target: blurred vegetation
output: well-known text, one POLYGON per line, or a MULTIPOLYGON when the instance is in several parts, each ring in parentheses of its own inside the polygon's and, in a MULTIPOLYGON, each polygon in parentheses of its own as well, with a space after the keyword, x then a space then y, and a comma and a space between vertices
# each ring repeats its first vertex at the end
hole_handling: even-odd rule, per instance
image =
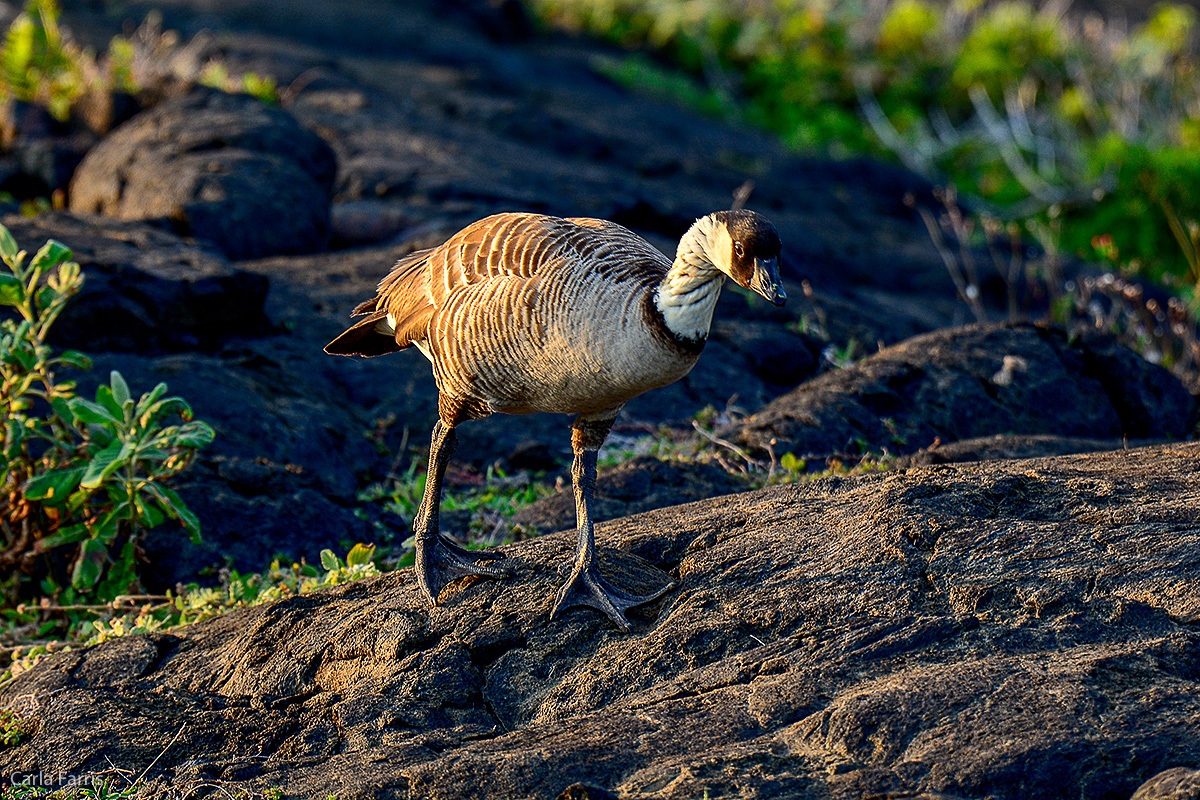
POLYGON ((1092 15, 1063 13, 1067 3, 959 0, 530 0, 536 14, 553 26, 598 35, 636 53, 600 64, 601 70, 626 83, 675 96, 708 113, 734 115, 779 134, 788 145, 841 157, 863 154, 890 156, 938 182, 948 182, 998 220, 1016 222, 1041 241, 1052 235, 1056 248, 1169 283, 1193 298, 1200 265, 1200 76, 1196 68, 1197 14, 1190 6, 1155 4, 1146 22, 1131 26, 1092 15))
POLYGON ((104 54, 98 54, 73 42, 59 27, 60 8, 56 0, 26 0, 24 9, 9 26, 0 49, 0 100, 11 99, 43 106, 59 121, 67 121, 78 103, 85 97, 121 93, 131 95, 175 81, 185 84, 203 84, 226 91, 249 93, 269 103, 279 103, 279 93, 274 81, 251 73, 233 75, 220 63, 200 56, 207 42, 202 36, 183 45, 175 32, 162 30, 160 15, 152 14, 129 36, 114 36, 104 54))

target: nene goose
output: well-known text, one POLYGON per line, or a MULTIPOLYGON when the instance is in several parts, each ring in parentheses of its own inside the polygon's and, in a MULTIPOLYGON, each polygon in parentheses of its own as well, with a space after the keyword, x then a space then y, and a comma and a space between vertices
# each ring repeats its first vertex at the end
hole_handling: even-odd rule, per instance
POLYGON ((355 308, 354 314, 367 316, 324 348, 329 354, 376 356, 415 346, 431 361, 439 395, 424 496, 414 524, 418 586, 435 606, 445 585, 460 576, 509 577, 513 572, 494 562, 503 555, 463 550, 439 534, 439 503, 444 472, 457 444, 455 429, 460 422, 498 413, 558 412, 575 414, 572 439, 578 542, 572 572, 557 594, 551 617, 572 606, 589 605, 603 612, 623 631, 631 629, 625 611, 658 599, 675 584, 645 596, 630 595, 610 585, 597 566, 591 507, 595 487, 597 454, 622 406, 635 396, 683 377, 693 368, 706 341, 716 303, 726 276, 780 306, 786 300, 776 264, 781 242, 772 224, 753 211, 720 211, 697 220, 680 241, 674 263, 647 242, 618 224, 600 220, 507 213, 476 221, 438 247, 407 255, 379 284, 377 296, 355 308))

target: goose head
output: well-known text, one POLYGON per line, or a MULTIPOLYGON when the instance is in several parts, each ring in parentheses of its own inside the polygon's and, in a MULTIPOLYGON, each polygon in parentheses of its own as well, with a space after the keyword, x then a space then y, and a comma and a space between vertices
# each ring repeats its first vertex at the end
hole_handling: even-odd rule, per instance
POLYGON ((778 268, 781 243, 774 225, 761 215, 749 210, 718 211, 712 215, 713 223, 705 249, 712 265, 742 287, 750 289, 777 306, 782 306, 786 299, 778 268))

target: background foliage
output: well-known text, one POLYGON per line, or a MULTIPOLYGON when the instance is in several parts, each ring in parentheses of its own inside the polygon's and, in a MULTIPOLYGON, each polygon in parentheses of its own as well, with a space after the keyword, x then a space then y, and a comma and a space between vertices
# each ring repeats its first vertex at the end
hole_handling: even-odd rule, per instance
POLYGON ((1039 239, 1054 236, 1054 246, 1174 284, 1190 296, 1200 275, 1200 191, 1200 79, 1195 66, 1196 11, 1187 5, 1157 4, 1145 22, 1131 26, 1093 14, 1068 13, 1063 2, 888 0, 530 0, 537 13, 552 25, 599 35, 639 54, 601 66, 620 80, 680 96, 705 111, 738 116, 781 135, 792 146, 841 156, 868 154, 891 156, 938 181, 950 183, 998 219, 1017 222, 1039 239))

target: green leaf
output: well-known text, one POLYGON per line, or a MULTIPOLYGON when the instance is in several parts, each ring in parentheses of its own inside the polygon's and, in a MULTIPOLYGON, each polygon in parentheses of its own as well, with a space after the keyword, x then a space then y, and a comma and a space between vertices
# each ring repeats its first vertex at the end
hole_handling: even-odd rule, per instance
POLYGON ((30 480, 26 485, 24 494, 27 499, 49 501, 47 505, 59 505, 66 502, 70 495, 78 486, 84 471, 83 466, 71 469, 56 470, 30 480))
POLYGON ((0 258, 3 258, 6 262, 15 259, 19 252, 19 248, 15 240, 7 228, 0 224, 0 258))
POLYGON ((22 349, 13 349, 10 354, 13 360, 25 371, 32 372, 36 369, 37 363, 36 355, 32 352, 22 349))
POLYGON ((193 421, 181 425, 171 440, 171 444, 175 446, 198 449, 213 443, 215 436, 215 432, 208 424, 201 421, 193 421))
POLYGON ((156 385, 152 391, 142 396, 137 405, 135 415, 142 418, 141 425, 146 426, 149 421, 148 414, 161 397, 167 390, 167 384, 163 382, 156 385))
POLYGON ((81 523, 64 528, 40 541, 40 547, 44 550, 48 550, 59 547, 63 545, 75 543, 89 537, 90 533, 85 525, 81 523))
POLYGON ((69 497, 66 508, 67 512, 72 514, 78 511, 93 494, 95 490, 81 489, 72 493, 69 497))
POLYGON ((72 251, 58 241, 52 239, 47 241, 34 257, 31 266, 45 270, 69 260, 72 255, 72 251))
POLYGON ((90 589, 99 581, 107 555, 107 549, 98 539, 87 539, 82 545, 72 573, 72 585, 76 590, 83 591, 90 589))
POLYGON ((100 517, 93 528, 94 537, 106 545, 112 544, 120 530, 120 521, 128 516, 130 505, 127 499, 115 506, 100 517))
POLYGON ((0 275, 0 305, 9 306, 18 306, 24 298, 24 288, 22 283, 19 279, 12 275, 0 275))
POLYGON ((74 421, 75 417, 66 398, 61 395, 56 395, 49 398, 49 403, 54 411, 63 421, 70 422, 74 421))
POLYGON ((136 525, 141 528, 150 529, 154 528, 162 524, 166 518, 165 512, 156 504, 151 502, 147 502, 145 497, 137 497, 135 500, 137 513, 138 517, 136 521, 136 525))
POLYGON ((323 549, 320 554, 320 561, 321 565, 325 570, 330 571, 338 569, 340 565, 339 558, 329 549, 323 549))
POLYGON ((112 474, 124 464, 132 450, 132 446, 127 443, 115 442, 94 455, 88 464, 79 486, 85 489, 95 489, 102 485, 112 474))
POLYGON ((173 490, 156 483, 146 483, 145 488, 158 500, 160 505, 167 514, 180 522, 187 531, 193 543, 197 543, 201 541, 199 520, 196 516, 173 490))
POLYGON ((167 415, 173 411, 185 419, 191 419, 191 408, 183 399, 177 396, 170 396, 162 399, 149 405, 141 414, 148 415, 149 419, 157 419, 167 415))
POLYGON ((86 355, 77 351, 71 350, 61 352, 58 357, 58 362, 66 366, 85 370, 91 368, 91 359, 86 355))
POLYGON ((113 416, 114 420, 122 424, 124 420, 124 415, 123 404, 117 401, 110 386, 101 385, 97 388, 96 395, 96 402, 106 408, 113 416))
POLYGON ((358 543, 351 549, 347 555, 346 562, 348 566, 352 567, 369 564, 373 558, 375 550, 375 546, 358 543))
POLYGON ((73 397, 68 402, 76 425, 88 423, 103 425, 118 425, 122 422, 105 407, 80 397, 73 397))
POLYGON ((132 400, 131 394, 128 386, 122 375, 116 370, 112 370, 110 376, 111 392, 116 402, 123 408, 126 403, 132 400))

